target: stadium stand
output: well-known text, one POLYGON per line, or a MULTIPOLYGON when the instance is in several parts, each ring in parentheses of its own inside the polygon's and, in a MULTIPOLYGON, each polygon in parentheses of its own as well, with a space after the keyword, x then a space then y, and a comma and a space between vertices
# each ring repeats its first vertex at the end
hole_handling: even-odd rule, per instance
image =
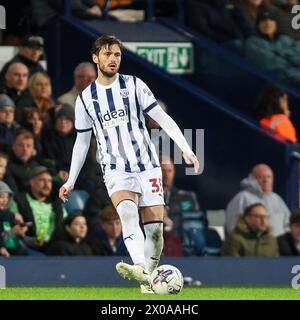
MULTIPOLYGON (((297 109, 300 101, 300 93, 298 88, 276 78, 270 73, 253 65, 242 56, 184 25, 183 0, 176 0, 177 17, 155 17, 154 0, 147 1, 146 20, 131 23, 107 19, 83 20, 70 14, 69 0, 64 14, 55 15, 41 28, 45 42, 45 64, 51 79, 53 98, 57 97, 71 88, 73 84, 73 70, 81 62, 91 60, 89 50, 94 39, 103 34, 114 34, 125 42, 124 61, 119 73, 134 74, 143 79, 153 90, 155 96, 165 101, 168 106, 168 112, 181 128, 204 129, 204 143, 198 155, 204 172, 199 176, 185 176, 186 166, 177 166, 176 183, 179 188, 195 192, 201 205, 200 211, 185 212, 183 216, 183 226, 190 237, 184 237, 185 258, 163 258, 162 263, 166 261, 177 265, 196 279, 201 278, 205 284, 289 284, 291 267, 297 263, 296 259, 281 260, 271 258, 263 260, 248 258, 244 260, 215 257, 186 257, 190 255, 219 255, 222 242, 225 238, 224 227, 224 209, 227 203, 238 190, 239 182, 256 163, 267 163, 276 174, 274 189, 285 201, 291 211, 300 207, 299 183, 300 169, 299 165, 300 153, 299 145, 277 140, 261 128, 253 113, 255 104, 260 91, 266 84, 271 83, 282 88, 290 97, 291 118, 299 136, 300 130, 300 114, 297 109), (201 218, 201 214, 207 215, 208 223, 201 218), (258 276, 253 270, 258 269, 262 270, 258 276)), ((90 258, 83 260, 79 258, 71 260, 67 258, 26 258, 6 260, 0 257, 0 264, 11 270, 9 283, 13 285, 32 284, 31 270, 35 269, 34 279, 40 284, 102 284, 126 284, 110 272, 118 258, 106 257, 102 259, 90 258), (85 272, 81 273, 83 263, 85 263, 85 272), (19 274, 19 270, 24 270, 24 275, 19 274)), ((91 198, 93 185, 89 186, 89 192, 80 189, 71 194, 65 208, 68 212, 83 211, 91 198)), ((7 62, 17 51, 15 47, 1 47, 6 56, 0 64, 7 62)), ((102 198, 104 191, 98 186, 96 200, 101 200, 95 211, 107 204, 102 198)), ((66 179, 67 171, 63 176, 57 177, 56 186, 66 179)), ((48 131, 53 131, 51 119, 44 125, 48 131)), ((91 171, 98 166, 94 160, 91 171)), ((44 165, 39 154, 37 161, 44 165)), ((86 179, 85 183, 90 184, 91 179, 86 179)), ((194 140, 193 147, 197 147, 194 140)))

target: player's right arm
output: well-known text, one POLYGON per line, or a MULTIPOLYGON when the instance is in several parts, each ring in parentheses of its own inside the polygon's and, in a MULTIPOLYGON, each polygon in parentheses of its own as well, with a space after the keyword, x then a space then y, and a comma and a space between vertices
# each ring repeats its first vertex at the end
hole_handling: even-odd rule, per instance
POLYGON ((89 149, 92 131, 92 120, 87 111, 86 106, 83 100, 82 95, 77 97, 75 109, 75 127, 77 131, 77 135, 75 143, 73 148, 71 164, 68 180, 66 182, 59 190, 59 197, 64 203, 67 202, 67 194, 71 192, 74 188, 75 183, 82 167, 84 163, 89 149))

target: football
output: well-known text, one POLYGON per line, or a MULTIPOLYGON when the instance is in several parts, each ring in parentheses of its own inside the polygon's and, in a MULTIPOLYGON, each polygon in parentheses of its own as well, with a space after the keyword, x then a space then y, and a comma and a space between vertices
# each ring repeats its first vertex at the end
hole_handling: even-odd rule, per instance
POLYGON ((159 294, 177 294, 182 290, 183 286, 183 277, 181 273, 175 266, 169 265, 162 265, 158 267, 151 273, 150 280, 151 289, 152 289, 154 293, 159 294))

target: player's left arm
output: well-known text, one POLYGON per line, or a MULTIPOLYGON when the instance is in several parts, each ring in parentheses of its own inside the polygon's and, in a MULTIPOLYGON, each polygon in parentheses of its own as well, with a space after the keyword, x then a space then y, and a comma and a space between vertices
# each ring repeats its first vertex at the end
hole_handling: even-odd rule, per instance
POLYGON ((162 129, 167 133, 169 137, 173 139, 174 141, 182 151, 184 160, 188 164, 193 164, 195 173, 197 174, 199 170, 199 162, 196 156, 193 152, 181 131, 178 126, 172 118, 165 112, 163 110, 159 105, 157 105, 147 112, 148 115, 159 124, 162 129))

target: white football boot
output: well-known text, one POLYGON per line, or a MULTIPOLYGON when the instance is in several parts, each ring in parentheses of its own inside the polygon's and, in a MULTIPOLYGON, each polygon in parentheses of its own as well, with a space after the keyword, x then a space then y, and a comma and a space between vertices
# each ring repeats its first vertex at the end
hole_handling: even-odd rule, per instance
POLYGON ((122 262, 118 262, 116 266, 116 269, 120 276, 127 279, 138 282, 142 285, 148 285, 149 287, 149 280, 150 276, 148 272, 146 272, 145 268, 139 265, 130 265, 126 263, 122 262))

